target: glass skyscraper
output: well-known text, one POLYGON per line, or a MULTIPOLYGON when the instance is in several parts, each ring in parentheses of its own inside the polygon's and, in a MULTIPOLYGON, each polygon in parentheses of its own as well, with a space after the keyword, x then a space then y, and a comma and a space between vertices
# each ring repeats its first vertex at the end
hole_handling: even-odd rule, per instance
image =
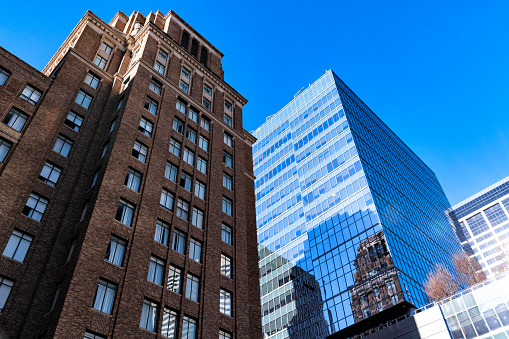
POLYGON ((450 267, 452 254, 461 248, 444 212, 450 205, 435 175, 331 70, 299 94, 279 112, 271 116, 254 134, 258 140, 253 149, 257 219, 263 332, 265 338, 321 338, 390 309, 394 310, 409 303, 418 306, 424 305, 427 301, 422 285, 433 264, 442 263, 450 267))

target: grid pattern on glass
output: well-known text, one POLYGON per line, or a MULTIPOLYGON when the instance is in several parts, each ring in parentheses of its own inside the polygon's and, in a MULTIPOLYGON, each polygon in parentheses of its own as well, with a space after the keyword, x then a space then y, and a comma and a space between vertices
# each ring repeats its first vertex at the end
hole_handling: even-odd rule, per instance
POLYGON ((489 227, 481 213, 479 213, 471 217, 466 220, 469 227, 473 235, 476 236, 480 234, 489 229, 489 227))
POLYGON ((33 105, 36 105, 40 98, 42 94, 43 93, 29 85, 26 85, 26 86, 20 96, 23 99, 27 101, 33 105))
POLYGON ((219 332, 219 339, 232 339, 232 337, 231 333, 221 330, 219 332))
POLYGON ((156 224, 155 234, 154 236, 154 240, 166 246, 168 245, 168 242, 170 229, 169 225, 162 221, 158 220, 156 224))
POLYGON ((185 297, 194 301, 198 302, 199 292, 199 278, 193 275, 189 274, 187 274, 187 278, 186 289, 185 297))
POLYGON ((221 237, 222 241, 230 245, 232 245, 232 230, 230 227, 223 224, 222 225, 222 230, 221 237))
POLYGON ((194 195, 203 200, 205 200, 206 192, 206 185, 198 181, 195 181, 195 186, 194 195))
POLYGON ((177 252, 181 254, 185 254, 186 241, 187 235, 179 230, 175 230, 174 233, 173 238, 172 249, 177 252))
POLYGON ((154 69, 161 74, 164 75, 165 71, 165 66, 163 64, 156 60, 155 62, 154 69))
POLYGON ((228 316, 231 316, 231 304, 232 300, 231 293, 225 290, 221 289, 220 292, 220 312, 228 316))
POLYGON ((131 226, 132 221, 134 213, 134 208, 136 207, 132 204, 122 199, 119 202, 116 214, 115 219, 128 226, 131 226))
POLYGON ((153 125, 151 122, 146 119, 142 117, 139 124, 138 130, 150 138, 152 137, 153 125))
POLYGON ((201 135, 199 137, 199 144, 198 144, 200 148, 207 152, 208 152, 209 147, 209 143, 208 139, 201 135))
POLYGON ((144 106, 145 109, 154 115, 158 114, 157 113, 158 103, 154 100, 151 98, 147 96, 144 106))
POLYGON ((94 59, 94 64, 98 66, 100 68, 104 70, 106 68, 107 60, 108 59, 101 57, 103 56, 97 55, 96 56, 94 59))
POLYGON ((212 87, 208 86, 210 85, 204 84, 204 92, 209 95, 212 95, 212 87))
POLYGON ((101 79, 96 75, 92 73, 88 73, 85 78, 85 80, 84 82, 92 87, 92 88, 97 89, 99 83, 101 79))
POLYGON ((148 151, 148 147, 147 147, 139 142, 137 141, 136 140, 133 146, 132 155, 132 156, 144 163, 146 162, 146 159, 148 151))
POLYGON ((123 262, 124 255, 127 243, 117 237, 112 235, 109 241, 106 252, 105 260, 118 266, 122 266, 123 262))
POLYGON ((193 207, 192 224, 193 225, 201 229, 203 229, 204 218, 204 214, 202 210, 198 209, 197 207, 193 207))
POLYGON ((183 67, 182 70, 182 74, 185 78, 190 79, 191 75, 191 70, 190 72, 187 68, 183 67))
POLYGON ((224 254, 221 254, 221 274, 226 277, 231 278, 231 258, 224 254))
POLYGON ((112 314, 112 311, 115 297, 117 288, 116 285, 113 284, 101 279, 99 281, 97 290, 93 306, 93 308, 100 311, 108 314, 112 314))
POLYGON ((169 290, 179 294, 181 294, 181 290, 182 274, 181 269, 178 268, 170 264, 168 276, 167 287, 169 290))
POLYGON ((46 162, 38 178, 49 185, 54 187, 56 184, 58 180, 62 170, 58 167, 48 162, 46 162))
POLYGON ((173 154, 178 157, 180 157, 181 149, 181 145, 179 142, 172 138, 170 141, 169 150, 169 152, 173 154))
POLYGON ((507 216, 501 206, 497 202, 497 204, 485 210, 484 211, 485 215, 491 224, 493 228, 494 227, 505 222, 505 221, 509 220, 507 216))
POLYGON ((164 261, 160 259, 153 256, 152 256, 150 260, 150 263, 148 273, 147 280, 157 284, 162 285, 164 273, 164 269, 165 265, 164 261))
POLYGON ((64 124, 78 132, 80 129, 84 118, 72 111, 70 111, 67 116, 66 121, 65 119, 64 124))
POLYGON ((181 120, 177 118, 174 118, 173 123, 173 129, 178 132, 178 133, 183 134, 184 128, 184 122, 181 120))
POLYGON ((197 165, 196 168, 201 172, 204 174, 207 174, 207 160, 201 157, 198 157, 197 161, 197 165))
POLYGON ((131 168, 128 168, 126 175, 126 177, 124 183, 125 186, 136 192, 139 192, 139 190, 141 182, 142 174, 131 168))
POLYGON ((22 130, 25 124, 28 119, 28 116, 24 114, 13 108, 10 111, 7 115, 3 121, 3 123, 12 128, 18 132, 22 130))
POLYGON ((186 131, 186 135, 187 139, 191 141, 192 143, 196 143, 196 131, 188 127, 186 131))
POLYGON ((158 314, 158 305, 151 301, 145 299, 143 303, 140 321, 140 327, 153 332, 156 330, 156 326, 158 314))
POLYGON ((2 139, 0 139, 0 162, 3 162, 9 151, 12 146, 12 144, 2 139))
POLYGON ((190 241, 189 254, 189 258, 199 263, 201 263, 201 255, 202 247, 201 242, 195 239, 191 239, 190 241))
POLYGON ((187 163, 192 166, 194 165, 194 152, 190 149, 186 147, 187 148, 184 148, 183 158, 182 159, 187 163))
POLYGON ((232 190, 232 178, 229 174, 225 173, 223 173, 223 186, 228 189, 231 190, 232 190))
POLYGON ((182 335, 181 339, 196 339, 197 325, 197 321, 194 319, 187 316, 184 316, 183 322, 182 335))
POLYGON ((0 68, 0 86, 3 86, 11 74, 11 73, 4 69, 0 68))
POLYGON ((3 277, 0 277, 0 312, 3 312, 7 300, 14 284, 14 282, 10 280, 3 277))
POLYGON ((105 337, 104 336, 92 333, 93 332, 86 331, 83 339, 103 339, 107 338, 105 337))
POLYGON ((23 262, 27 253, 33 238, 27 234, 24 233, 17 230, 14 230, 4 250, 3 255, 13 259, 20 262, 23 262))
POLYGON ((54 145, 52 149, 56 152, 60 154, 65 157, 68 157, 69 154, 73 144, 73 141, 67 138, 62 135, 59 135, 56 140, 54 145))
POLYGON ((86 109, 88 109, 92 100, 92 96, 88 94, 82 90, 80 90, 76 97, 75 102, 80 105, 86 109))
POLYGON ((162 89, 162 85, 157 80, 153 79, 152 78, 149 85, 149 89, 151 90, 158 95, 161 95, 162 89))
POLYGON ((165 308, 163 314, 163 320, 161 328, 161 335, 167 338, 172 339, 176 339, 178 331, 177 332, 178 319, 178 315, 175 311, 165 308))
POLYGON ((178 171, 178 167, 175 165, 169 162, 166 163, 165 173, 165 177, 173 182, 176 182, 177 178, 178 171))
POLYGON ((230 216, 232 216, 232 203, 231 199, 228 198, 223 196, 222 201, 222 211, 226 214, 230 216))
POLYGON ((173 211, 174 195, 174 194, 163 188, 162 191, 160 201, 160 205, 166 209, 170 211, 173 211))
POLYGON ((22 214, 33 219, 37 221, 41 221, 42 217, 49 202, 48 200, 34 193, 31 193, 24 208, 23 209, 22 214))
POLYGON ((183 219, 184 220, 188 221, 189 215, 189 203, 180 198, 179 198, 177 202, 176 216, 177 216, 183 219))

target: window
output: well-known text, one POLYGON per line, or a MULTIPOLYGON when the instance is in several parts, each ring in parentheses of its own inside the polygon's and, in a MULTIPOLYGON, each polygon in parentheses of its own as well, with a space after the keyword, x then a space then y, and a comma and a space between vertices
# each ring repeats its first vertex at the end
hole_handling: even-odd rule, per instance
POLYGON ((178 167, 173 164, 169 162, 166 163, 165 173, 165 177, 170 180, 174 182, 176 182, 178 170, 178 167))
POLYGON ((184 128, 184 124, 180 119, 176 118, 174 118, 173 123, 173 129, 178 132, 178 133, 183 134, 184 128))
POLYGON ((208 173, 207 172, 207 160, 204 159, 200 157, 198 157, 197 164, 197 169, 204 174, 208 173))
POLYGON ((209 95, 212 96, 212 87, 208 86, 210 85, 204 84, 204 92, 209 95))
POLYGON ((49 185, 54 187, 56 184, 61 173, 61 169, 54 165, 50 163, 46 162, 38 178, 49 185))
POLYGON ((169 225, 159 220, 158 220, 156 224, 155 234, 154 236, 154 240, 166 246, 168 245, 169 233, 169 225))
POLYGON ((223 186, 230 190, 232 190, 232 177, 226 173, 223 173, 223 186))
POLYGON ((26 255, 33 239, 32 237, 26 234, 16 230, 14 230, 4 250, 3 255, 7 257, 11 258, 20 262, 23 262, 26 255))
POLYGON ((10 111, 5 118, 3 122, 3 123, 17 131, 21 131, 25 124, 28 119, 28 116, 20 112, 15 109, 11 109, 10 111))
POLYGON ((226 214, 230 216, 232 216, 232 202, 230 199, 223 196, 222 203, 222 211, 226 214))
POLYGON ((187 221, 188 221, 189 211, 189 204, 185 201, 179 198, 177 204, 177 206, 176 215, 181 218, 187 221))
POLYGON ((116 123, 116 118, 110 123, 110 127, 109 132, 110 133, 114 130, 116 123))
POLYGON ((86 331, 83 339, 106 339, 105 337, 100 335, 94 334, 90 332, 86 331))
POLYGON ((232 232, 231 228, 223 224, 222 223, 222 227, 221 240, 226 243, 230 245, 232 245, 232 232))
POLYGON ((139 191, 141 180, 142 175, 138 172, 130 168, 128 168, 126 176, 124 183, 125 186, 131 189, 136 192, 140 192, 139 191))
POLYGON ((148 149, 148 148, 137 141, 134 144, 132 152, 132 156, 144 163, 145 163, 147 155, 148 149))
POLYGON ((164 75, 165 71, 165 66, 161 63, 158 61, 156 61, 154 66, 155 70, 161 74, 162 75, 164 75))
POLYGON ((199 286, 199 278, 194 276, 188 273, 187 277, 186 292, 185 297, 194 301, 198 302, 199 286))
POLYGON ((12 144, 2 139, 0 139, 0 162, 3 162, 10 149, 12 146, 12 144))
POLYGON ((232 302, 231 293, 225 290, 221 289, 220 292, 220 312, 228 316, 231 316, 231 304, 232 302))
MULTIPOLYGON (((108 142, 103 146, 103 150, 101 155, 101 159, 105 156, 108 150, 109 143, 108 142)), ((133 152, 134 154, 134 149, 133 152)))
POLYGON ((368 301, 367 296, 367 294, 364 294, 360 295, 360 300, 363 304, 364 303, 368 301))
POLYGON ((388 281, 386 281, 386 285, 388 290, 393 290, 395 287, 394 281, 390 280, 388 281))
POLYGON ((190 149, 186 148, 184 149, 183 160, 186 162, 192 166, 193 166, 194 162, 194 154, 190 149))
POLYGON ((191 54, 196 58, 198 57, 198 52, 199 44, 197 40, 195 39, 192 40, 191 50, 191 54))
POLYGON ((198 181, 196 181, 195 184, 195 189, 194 194, 199 198, 203 200, 205 200, 206 190, 206 185, 198 181))
POLYGON ((153 79, 150 81, 149 88, 151 90, 158 95, 161 95, 162 90, 162 86, 161 83, 160 83, 154 79, 153 79))
POLYGON ((34 193, 31 193, 24 208, 23 209, 22 214, 33 219, 37 221, 41 221, 43 215, 48 204, 48 200, 34 193))
POLYGON ((182 171, 180 181, 180 186, 189 191, 191 190, 192 180, 192 178, 188 175, 182 171))
POLYGON ((3 86, 11 74, 11 73, 1 68, 0 69, 0 86, 3 86))
POLYGON ((14 284, 14 282, 5 278, 1 277, 0 278, 0 312, 3 312, 5 305, 11 291, 12 287, 14 284))
POLYGON ((99 51, 94 60, 94 64, 95 64, 99 67, 104 70, 106 67, 107 61, 112 52, 113 48, 107 44, 103 42, 100 47, 99 51))
POLYGON ((155 283, 159 285, 162 285, 163 278, 164 272, 164 268, 165 264, 163 260, 157 258, 152 256, 150 262, 147 280, 155 283))
POLYGON ((179 88, 185 92, 186 93, 190 92, 189 91, 189 85, 185 82, 182 80, 180 80, 179 88))
POLYGON ((232 125, 232 119, 230 115, 229 117, 229 115, 225 113, 224 116, 224 121, 227 125, 231 127, 232 125))
POLYGON ((226 277, 231 278, 231 258, 223 254, 221 254, 221 274, 226 277))
POLYGON ((177 110, 185 115, 186 113, 186 103, 185 105, 182 101, 178 100, 177 99, 176 108, 177 110))
POLYGON ((116 110, 120 110, 120 109, 122 106, 124 98, 123 97, 118 100, 118 101, 116 110))
POLYGON ((228 332, 221 330, 219 332, 219 339, 232 339, 232 335, 228 332))
POLYGON ((184 233, 177 230, 175 230, 173 239, 172 248, 175 251, 181 254, 185 254, 186 236, 184 233))
POLYGON ((93 307, 95 309, 108 314, 112 314, 113 305, 117 288, 114 284, 108 282, 101 279, 99 281, 96 295, 93 307))
POLYGON ((364 319, 370 317, 371 315, 370 309, 371 308, 367 307, 363 309, 362 310, 363 317, 364 319))
POLYGON ((232 168, 232 156, 225 152, 224 151, 223 160, 224 164, 228 167, 232 168))
POLYGON ((152 135, 153 128, 153 124, 144 118, 142 117, 139 124, 138 130, 150 138, 152 135))
POLYGON ((165 208, 169 210, 169 211, 173 211, 173 207, 174 195, 165 189, 163 188, 161 195, 160 201, 160 205, 165 208))
POLYGON ((203 229, 204 213, 199 209, 195 207, 193 207, 192 225, 193 225, 201 229, 203 229))
POLYGON ((73 141, 61 135, 59 135, 54 144, 53 149, 56 152, 64 156, 64 157, 68 157, 69 154, 72 146, 73 145, 73 141))
POLYGON ((392 295, 391 298, 392 304, 395 305, 398 303, 398 295, 396 294, 394 295, 392 295))
POLYGON ((203 98, 203 105, 207 110, 211 110, 211 101, 206 98, 203 98))
POLYGON ((182 71, 182 74, 185 78, 190 79, 191 75, 191 70, 190 72, 187 68, 183 67, 181 73, 182 71))
POLYGON ((207 131, 210 131, 210 121, 206 118, 202 117, 201 121, 200 122, 200 126, 207 131))
POLYGON ((375 297, 378 297, 380 294, 379 289, 376 287, 373 288, 373 293, 375 297))
POLYGON ((100 81, 100 78, 94 74, 90 73, 88 73, 85 79, 85 83, 91 86, 92 88, 97 89, 98 85, 100 81))
POLYGON ((64 120, 64 124, 78 132, 79 131, 83 121, 83 118, 74 112, 72 111, 70 111, 65 121, 64 120))
POLYGON ((188 127, 186 131, 186 136, 191 142, 196 143, 196 131, 188 127))
POLYGON ((145 103, 144 108, 150 112, 151 113, 155 115, 157 114, 158 103, 149 97, 147 97, 145 103))
POLYGON ((120 200, 118 206, 116 214, 115 219, 128 226, 131 226, 135 206, 131 204, 124 200, 120 200))
POLYGON ((100 68, 104 70, 106 66, 108 60, 99 55, 96 55, 95 59, 94 60, 94 64, 95 64, 100 68))
POLYGON ((29 85, 27 85, 21 94, 20 97, 33 105, 36 105, 42 94, 41 92, 29 85))
POLYGON ((199 240, 191 239, 190 244, 189 254, 189 258, 198 262, 199 263, 201 263, 201 253, 202 247, 201 242, 197 241, 199 240))
POLYGON ((192 108, 189 109, 189 113, 188 115, 190 119, 196 123, 198 122, 198 112, 197 112, 192 108))
POLYGON ((498 203, 493 206, 485 210, 484 211, 485 214, 490 223, 491 223, 492 227, 498 226, 498 225, 503 223, 508 220, 508 219, 505 213, 501 207, 498 203))
POLYGON ((156 303, 149 301, 145 299, 143 303, 142 311, 141 316, 140 323, 140 327, 150 331, 154 332, 156 328, 156 324, 158 315, 158 306, 156 303))
POLYGON ((202 46, 201 51, 200 62, 206 66, 207 66, 208 55, 208 51, 207 50, 204 46, 202 46))
POLYGON ((382 301, 378 302, 377 303, 377 308, 379 312, 383 311, 383 306, 382 301))
POLYGON ((88 109, 90 104, 92 100, 92 96, 91 96, 83 91, 81 90, 80 90, 76 97, 75 102, 80 105, 86 109, 88 109))
POLYGON ((208 152, 209 144, 209 140, 201 135, 199 137, 199 147, 203 149, 204 151, 208 152))
POLYGON ((93 180, 91 186, 92 188, 95 185, 99 176, 100 170, 97 170, 94 175, 93 180))
POLYGON ((190 37, 188 32, 184 31, 182 34, 181 46, 186 50, 188 50, 189 44, 189 39, 190 37))
POLYGON ((169 150, 170 152, 171 153, 178 157, 180 157, 181 148, 181 144, 177 141, 175 139, 171 139, 170 142, 169 150))
POLYGON ((232 147, 232 138, 229 134, 225 133, 224 136, 224 143, 229 146, 232 147))
POLYGON ((186 316, 184 316, 183 323, 182 335, 182 339, 195 339, 196 337, 197 324, 196 320, 193 319, 186 316))
POLYGON ((103 42, 101 45, 100 49, 104 51, 108 55, 110 55, 113 49, 113 48, 108 45, 107 44, 103 42))
POLYGON ((88 208, 88 205, 90 204, 86 203, 83 208, 82 211, 81 217, 80 218, 80 222, 84 220, 85 219, 88 208))
POLYGON ((230 102, 226 101, 224 101, 224 105, 226 109, 227 110, 231 112, 232 112, 232 104, 230 102))
POLYGON ((127 243, 124 241, 112 235, 108 244, 106 253, 105 260, 118 266, 122 266, 123 262, 123 259, 127 243))
POLYGON ((68 256, 67 255, 66 263, 70 262, 70 260, 71 260, 75 245, 77 240, 75 240, 77 239, 73 240, 69 249, 68 256))
POLYGON ((165 308, 164 311, 163 316, 163 320, 161 330, 161 335, 168 338, 172 339, 176 339, 177 333, 177 325, 178 317, 176 312, 172 310, 168 309, 165 308))
POLYGON ((162 60, 167 61, 168 57, 168 53, 162 50, 159 50, 158 53, 158 58, 159 56, 162 60))
POLYGON ((170 265, 168 278, 167 287, 169 290, 179 294, 181 294, 181 270, 178 268, 174 266, 170 265))

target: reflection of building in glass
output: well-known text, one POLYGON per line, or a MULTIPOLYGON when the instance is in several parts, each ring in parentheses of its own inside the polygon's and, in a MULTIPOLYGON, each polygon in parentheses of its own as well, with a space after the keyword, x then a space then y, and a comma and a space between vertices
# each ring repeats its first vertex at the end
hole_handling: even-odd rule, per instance
POLYGON ((462 246, 465 251, 477 259, 481 266, 484 273, 488 276, 499 273, 509 268, 509 177, 502 180, 447 210, 447 214, 451 223, 455 229, 462 246))
POLYGON ((383 245, 381 258, 377 258, 371 265, 379 264, 380 270, 370 281, 385 285, 378 278, 394 282, 395 295, 385 292, 386 286, 379 290, 390 297, 382 300, 381 309, 391 306, 398 299, 396 308, 409 302, 417 306, 425 304, 427 300, 421 283, 435 263, 443 262, 450 267, 452 253, 461 249, 443 212, 450 206, 434 173, 354 94, 331 70, 300 93, 285 107, 266 121, 254 134, 258 140, 253 149, 259 254, 260 280, 263 330, 265 338, 309 338, 302 329, 308 329, 312 323, 325 328, 316 329, 316 339, 337 332, 355 323, 364 309, 369 320, 373 319, 378 309, 378 300, 368 296, 364 305, 352 306, 361 288, 373 294, 375 286, 366 287, 362 282, 364 275, 358 259, 368 243, 383 245), (301 276, 317 283, 320 293, 317 298, 322 305, 300 310, 296 301, 286 302, 286 296, 295 293, 294 280, 301 276), (271 307, 279 302, 280 308, 271 307), (284 295, 285 305, 280 305, 284 295))

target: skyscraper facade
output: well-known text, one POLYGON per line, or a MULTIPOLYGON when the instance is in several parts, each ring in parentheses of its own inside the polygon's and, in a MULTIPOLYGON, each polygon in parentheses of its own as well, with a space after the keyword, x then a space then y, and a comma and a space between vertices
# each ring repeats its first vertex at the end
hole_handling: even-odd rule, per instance
POLYGON ((266 338, 321 338, 357 324, 366 327, 371 320, 388 313, 395 314, 406 312, 412 305, 424 305, 427 300, 422 286, 428 272, 439 262, 451 267, 451 255, 461 249, 444 212, 450 205, 434 173, 332 72, 328 71, 253 133, 257 139, 253 149, 257 219, 263 333, 266 338))
POLYGON ((119 11, 108 24, 88 11, 41 73, 0 48, 0 268, 0 338, 257 338, 261 337, 256 238, 252 146, 255 140, 242 126, 242 107, 248 101, 225 82, 221 61, 222 53, 171 10, 166 16, 159 12, 145 16, 138 12, 128 16, 119 11))
POLYGON ((451 207, 447 212, 451 225, 454 227, 463 248, 467 253, 476 258, 487 277, 493 276, 508 269, 509 267, 509 176, 467 199, 451 207))

